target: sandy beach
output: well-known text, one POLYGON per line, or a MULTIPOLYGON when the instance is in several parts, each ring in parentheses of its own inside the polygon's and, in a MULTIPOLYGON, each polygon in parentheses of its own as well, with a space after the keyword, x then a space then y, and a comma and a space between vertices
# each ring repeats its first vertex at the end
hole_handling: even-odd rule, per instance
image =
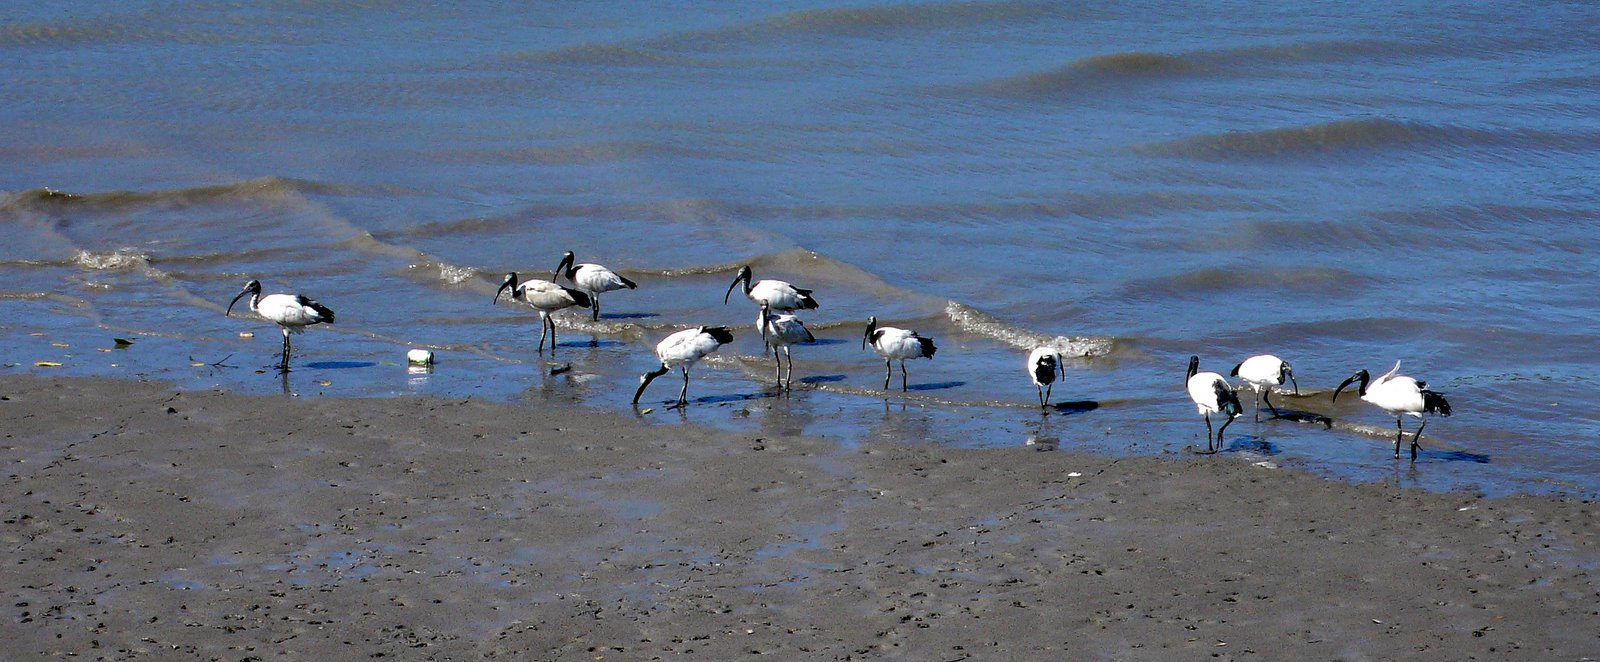
POLYGON ((810 438, 761 438, 669 423, 676 417, 445 400, 250 397, 127 381, 7 376, 0 380, 5 616, 0 632, 10 659, 57 657, 187 659, 732 659, 771 654, 780 659, 1586 659, 1600 654, 1595 503, 1587 500, 1521 496, 1499 499, 1342 483, 1227 457, 1118 458, 1025 449, 966 450, 874 441, 853 449, 810 438))

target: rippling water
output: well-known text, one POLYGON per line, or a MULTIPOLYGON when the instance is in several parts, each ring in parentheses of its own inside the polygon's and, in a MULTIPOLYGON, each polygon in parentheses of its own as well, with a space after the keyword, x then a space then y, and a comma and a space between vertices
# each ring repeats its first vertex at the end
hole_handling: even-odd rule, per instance
POLYGON ((1282 404, 1335 418, 1335 427, 1240 420, 1229 429, 1234 457, 1296 461, 1337 475, 1442 488, 1600 492, 1600 403, 1596 397, 1600 112, 1600 12, 1589 2, 1506 7, 1411 2, 1091 5, 1019 2, 871 3, 539 3, 508 14, 498 2, 422 7, 374 2, 45 2, 14 8, 1 20, 0 189, 0 349, 9 370, 145 376, 251 392, 350 395, 412 393, 624 408, 655 340, 686 324, 741 324, 738 341, 696 372, 688 420, 764 431, 1002 446, 1038 441, 1112 452, 1176 453, 1205 434, 1181 387, 1189 354, 1221 373, 1249 355, 1270 351, 1291 360, 1305 395, 1282 404), (640 290, 606 295, 604 320, 561 313, 560 375, 534 348, 538 321, 525 309, 489 304, 505 271, 547 276, 566 249, 637 279, 640 290), (720 301, 738 265, 815 289, 823 307, 804 316, 821 342, 795 350, 798 392, 772 398, 750 304, 720 301), (1396 361, 1450 398, 1456 415, 1430 422, 1417 466, 1392 461, 1392 419, 1358 401, 1330 403, 1327 392, 1359 367, 1382 373, 1396 361), (261 370, 276 360, 276 329, 221 313, 245 279, 314 296, 338 311, 339 324, 297 337, 297 370, 284 382, 261 370), (910 364, 911 394, 880 394, 882 363, 858 344, 868 315, 936 337, 938 358, 910 364), (1071 354, 1061 410, 1043 417, 1021 367, 1026 350, 1042 342, 1071 354), (408 374, 402 355, 411 346, 435 347, 442 359, 433 374, 408 374))

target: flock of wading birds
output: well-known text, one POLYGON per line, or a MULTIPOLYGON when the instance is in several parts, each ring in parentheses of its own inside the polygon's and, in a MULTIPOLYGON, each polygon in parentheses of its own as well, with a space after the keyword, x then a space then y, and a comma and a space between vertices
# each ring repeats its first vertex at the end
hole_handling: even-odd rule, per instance
MULTIPOLYGON (((570 307, 590 308, 595 321, 600 317, 600 294, 637 287, 636 283, 598 264, 576 263, 574 253, 566 252, 550 280, 520 279, 515 271, 507 275, 494 296, 493 303, 509 290, 510 299, 530 306, 541 316, 540 352, 547 332, 554 352, 556 328, 551 313, 570 307), (567 287, 555 282, 564 276, 575 287, 567 287)), ((724 297, 725 305, 736 287, 761 308, 757 322, 765 347, 773 352, 778 387, 791 388, 793 365, 789 345, 813 342, 813 336, 793 311, 817 309, 812 290, 799 288, 785 281, 765 279, 754 282, 750 266, 742 266, 724 297), (779 354, 788 360, 787 371, 779 354)), ((1357 382, 1359 397, 1397 417, 1395 455, 1398 459, 1404 435, 1402 417, 1409 414, 1422 421, 1411 437, 1410 458, 1415 461, 1426 414, 1451 415, 1451 407, 1443 396, 1426 388, 1426 383, 1398 373, 1399 364, 1375 381, 1363 368, 1341 383, 1332 396, 1335 402, 1344 389, 1357 382)), ((314 324, 334 322, 335 313, 325 305, 299 294, 262 294, 261 282, 252 279, 230 303, 225 315, 246 295, 250 310, 282 327, 283 343, 279 371, 289 371, 290 335, 314 324)), ((660 368, 642 375, 632 401, 635 405, 652 381, 676 368, 683 373, 683 386, 674 407, 686 406, 690 367, 734 338, 725 326, 702 326, 673 332, 655 346, 660 368)), ((1187 392, 1208 426, 1207 453, 1222 449, 1224 429, 1243 412, 1235 387, 1219 373, 1199 371, 1199 357, 1192 356, 1187 371, 1187 392), (1211 414, 1223 414, 1226 418, 1213 436, 1211 414)), ((908 329, 879 325, 874 316, 868 320, 863 338, 863 350, 869 345, 886 361, 884 389, 889 389, 894 361, 900 361, 903 391, 907 390, 906 359, 932 358, 938 350, 933 340, 908 329)), ((1230 372, 1256 393, 1256 419, 1263 401, 1276 418, 1280 413, 1270 401, 1271 391, 1289 381, 1299 393, 1290 364, 1274 355, 1258 355, 1241 362, 1230 372)), ((1065 378, 1065 365, 1057 349, 1041 346, 1031 351, 1024 367, 1039 391, 1040 407, 1047 407, 1057 374, 1065 378)))

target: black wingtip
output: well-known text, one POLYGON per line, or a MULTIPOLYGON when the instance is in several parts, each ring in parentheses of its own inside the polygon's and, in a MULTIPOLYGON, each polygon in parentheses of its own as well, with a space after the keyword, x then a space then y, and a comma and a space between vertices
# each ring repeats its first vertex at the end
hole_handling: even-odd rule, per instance
POLYGON ((618 277, 625 286, 629 289, 637 289, 637 283, 625 277, 618 275, 618 277))
POLYGON ((938 349, 932 338, 918 337, 918 340, 921 346, 923 356, 927 358, 933 358, 938 349))
POLYGON ((713 327, 703 327, 703 331, 714 339, 720 344, 727 344, 733 342, 733 335, 728 327, 722 326, 717 326, 713 327))
POLYGON ((1237 377, 1242 366, 1242 362, 1234 366, 1229 375, 1237 377))

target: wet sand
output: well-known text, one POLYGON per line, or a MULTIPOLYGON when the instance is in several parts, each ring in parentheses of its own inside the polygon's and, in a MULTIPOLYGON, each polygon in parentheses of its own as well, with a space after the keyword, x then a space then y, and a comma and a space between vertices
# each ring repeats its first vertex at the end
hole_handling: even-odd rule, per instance
POLYGON ((846 659, 1291 658, 1574 659, 1600 655, 1596 503, 1580 499, 1439 494, 1336 482, 1228 456, 1119 459, 1061 451, 952 449, 922 444, 871 442, 854 449, 810 438, 762 438, 671 424, 672 413, 646 416, 465 401, 301 399, 174 391, 164 384, 14 376, 0 378, 5 615, 0 630, 9 656, 261 658, 546 659, 846 659))

